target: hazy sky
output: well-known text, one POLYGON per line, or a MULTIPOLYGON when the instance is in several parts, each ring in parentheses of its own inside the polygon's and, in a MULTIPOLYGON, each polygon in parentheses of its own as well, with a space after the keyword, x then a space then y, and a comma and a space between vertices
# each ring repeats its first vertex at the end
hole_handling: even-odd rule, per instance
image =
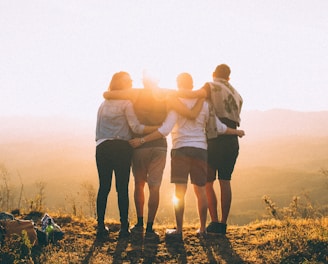
POLYGON ((193 75, 196 89, 211 79, 211 74, 217 64, 228 63, 232 68, 231 82, 244 98, 244 110, 266 110, 274 108, 283 108, 302 111, 313 111, 328 110, 328 0, 198 0, 121 0, 117 1, 105 0, 92 1, 82 0, 0 0, 0 115, 64 115, 84 118, 95 117, 98 106, 102 100, 102 92, 106 90, 112 74, 121 70, 130 72, 136 86, 141 86, 142 69, 147 69, 159 78, 161 87, 176 87, 175 78, 178 73, 186 71, 193 75))

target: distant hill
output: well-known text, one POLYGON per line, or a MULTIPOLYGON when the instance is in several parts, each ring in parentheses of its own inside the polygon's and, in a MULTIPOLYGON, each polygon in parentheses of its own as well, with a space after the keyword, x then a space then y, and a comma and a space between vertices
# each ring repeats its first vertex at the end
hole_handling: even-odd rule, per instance
MULTIPOLYGON (((232 180, 234 195, 230 220, 234 223, 241 224, 260 217, 265 210, 261 199, 263 195, 269 195, 281 206, 287 206, 294 195, 302 195, 307 196, 316 204, 328 204, 328 198, 325 194, 328 187, 328 178, 321 173, 319 169, 328 169, 328 111, 316 112, 299 112, 287 110, 272 110, 268 111, 244 111, 242 116, 241 129, 246 130, 246 136, 240 140, 240 153, 232 180)), ((24 195, 30 198, 36 195, 35 182, 41 180, 47 182, 46 193, 46 202, 48 206, 53 207, 70 208, 75 201, 83 202, 79 196, 81 192, 81 183, 89 182, 97 189, 98 181, 97 172, 95 164, 95 146, 94 137, 96 120, 67 118, 63 117, 12 117, 0 116, 0 161, 11 173, 11 184, 16 186, 15 192, 17 198, 20 186, 24 184, 24 195)), ((173 208, 163 209, 171 205, 171 196, 173 192, 173 186, 169 182, 170 163, 167 162, 162 189, 162 197, 159 212, 159 218, 167 219, 168 215, 173 219, 173 208)), ((188 193, 188 204, 194 203, 194 196, 190 187, 188 193)), ((194 206, 188 206, 185 211, 197 217, 194 206)), ((115 200, 115 190, 109 198, 115 200)), ((131 178, 131 190, 133 190, 133 178, 131 178)), ((116 217, 115 209, 110 217, 116 217)), ((0 179, 0 186, 3 184, 0 179)))
MULTIPOLYGON (((310 112, 303 112, 280 109, 272 109, 274 110, 262 111, 254 110, 242 112, 242 119, 240 128, 246 130, 247 140, 256 140, 274 137, 289 136, 312 136, 319 137, 328 135, 328 111, 310 112)), ((94 138, 95 127, 96 123, 96 115, 94 119, 83 119, 83 117, 76 119, 58 116, 52 117, 14 116, 10 117, 6 116, 0 116, 0 120, 1 124, 0 129, 0 143, 7 142, 7 143, 13 139, 16 141, 21 140, 25 137, 32 138, 37 138, 56 134, 70 136, 80 136, 94 138)))
POLYGON ((275 109, 276 110, 260 111, 246 111, 242 113, 241 129, 245 129, 247 137, 244 138, 248 141, 266 140, 275 137, 298 136, 323 137, 328 135, 328 111, 312 112, 301 112, 289 110, 275 109))

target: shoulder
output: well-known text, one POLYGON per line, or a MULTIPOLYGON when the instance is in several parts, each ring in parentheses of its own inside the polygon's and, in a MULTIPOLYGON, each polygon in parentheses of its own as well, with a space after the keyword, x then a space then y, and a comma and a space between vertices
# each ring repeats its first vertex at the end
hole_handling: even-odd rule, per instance
POLYGON ((211 86, 210 82, 207 82, 198 90, 199 92, 202 96, 203 97, 208 98, 210 96, 211 86))
POLYGON ((165 121, 166 122, 170 122, 168 123, 172 122, 175 123, 177 118, 179 115, 175 110, 170 110, 167 115, 165 121))
POLYGON ((139 97, 141 93, 142 89, 136 88, 132 88, 134 89, 130 89, 127 91, 129 94, 128 98, 134 103, 139 97))
POLYGON ((204 111, 208 112, 209 110, 209 105, 208 101, 204 101, 202 107, 202 111, 204 111))

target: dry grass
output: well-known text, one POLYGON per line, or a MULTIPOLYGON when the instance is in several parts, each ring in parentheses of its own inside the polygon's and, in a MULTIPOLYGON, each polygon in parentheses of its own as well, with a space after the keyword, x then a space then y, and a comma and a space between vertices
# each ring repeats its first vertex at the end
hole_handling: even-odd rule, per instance
MULTIPOLYGON (((34 247, 28 257, 15 263, 64 263, 70 264, 79 263, 208 263, 312 263, 328 263, 328 218, 314 219, 301 219, 269 220, 254 222, 244 226, 229 226, 227 236, 208 237, 205 239, 196 237, 196 226, 186 225, 184 229, 183 242, 165 240, 165 229, 173 226, 154 226, 160 234, 160 242, 158 243, 148 240, 141 236, 133 236, 128 239, 118 239, 119 224, 114 222, 107 223, 111 231, 108 239, 102 242, 95 241, 95 230, 96 224, 95 220, 73 218, 69 216, 54 216, 55 221, 60 225, 65 233, 65 238, 56 244, 34 247)), ((5 261, 2 247, 1 263, 14 263, 5 261)))

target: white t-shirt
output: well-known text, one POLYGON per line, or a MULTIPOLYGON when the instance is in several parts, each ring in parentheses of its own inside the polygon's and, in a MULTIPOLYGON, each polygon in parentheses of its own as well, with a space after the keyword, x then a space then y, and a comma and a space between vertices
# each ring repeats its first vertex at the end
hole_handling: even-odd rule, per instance
MULTIPOLYGON (((172 149, 175 149, 183 147, 194 147, 198 148, 207 149, 207 142, 206 135, 205 131, 206 125, 209 119, 209 110, 208 103, 204 102, 201 110, 198 116, 194 119, 189 119, 178 114, 174 111, 169 112, 166 119, 162 125, 158 130, 162 135, 167 136, 171 131, 172 141, 172 149)), ((190 109, 197 103, 197 99, 178 98, 183 103, 190 109)), ((217 128, 218 134, 222 134, 226 132, 227 126, 220 121, 220 120, 216 118, 217 128)))

